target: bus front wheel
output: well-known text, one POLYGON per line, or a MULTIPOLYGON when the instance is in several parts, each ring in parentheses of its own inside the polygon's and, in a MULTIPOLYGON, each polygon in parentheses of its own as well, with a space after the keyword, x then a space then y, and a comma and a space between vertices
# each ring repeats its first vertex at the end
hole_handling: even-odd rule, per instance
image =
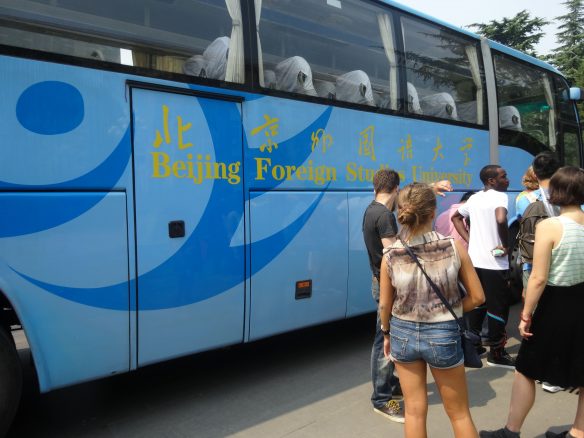
POLYGON ((0 437, 4 437, 10 426, 19 404, 22 390, 22 370, 19 358, 10 332, 0 325, 0 437))

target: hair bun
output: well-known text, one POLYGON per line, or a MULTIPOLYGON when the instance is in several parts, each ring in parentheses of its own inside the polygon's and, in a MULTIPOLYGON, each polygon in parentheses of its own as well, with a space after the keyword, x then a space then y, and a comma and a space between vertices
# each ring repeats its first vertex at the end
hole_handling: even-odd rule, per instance
POLYGON ((417 215, 415 210, 410 206, 406 206, 399 209, 398 214, 398 220, 401 224, 410 226, 417 223, 417 215))

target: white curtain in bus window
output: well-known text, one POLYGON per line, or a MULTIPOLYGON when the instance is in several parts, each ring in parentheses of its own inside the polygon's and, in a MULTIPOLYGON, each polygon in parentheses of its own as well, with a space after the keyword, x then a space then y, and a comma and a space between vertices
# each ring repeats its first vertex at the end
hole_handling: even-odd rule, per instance
POLYGON ((552 149, 556 149, 556 114, 554 102, 554 98, 553 94, 551 81, 548 75, 544 74, 543 78, 543 82, 546 102, 549 108, 548 126, 549 130, 549 142, 552 149))
POLYGON ((232 27, 231 38, 229 46, 229 53, 226 70, 225 81, 232 82, 242 83, 244 80, 244 57, 243 34, 240 0, 225 0, 226 4, 232 23, 232 27))
POLYGON ((466 122, 481 125, 485 124, 484 72, 478 50, 478 41, 436 25, 426 23, 416 19, 403 17, 401 22, 404 39, 408 88, 409 102, 417 95, 420 103, 420 109, 409 106, 408 111, 429 116, 466 122))
POLYGON ((398 87, 397 78, 397 59, 394 42, 392 27, 390 17, 386 14, 378 14, 377 16, 381 36, 385 53, 389 63, 389 101, 387 106, 382 103, 379 105, 383 107, 388 107, 393 110, 397 110, 397 91, 398 87))
MULTIPOLYGON (((271 88, 266 82, 264 72, 263 59, 263 55, 259 30, 261 20, 262 0, 255 0, 255 11, 256 25, 257 47, 257 54, 259 74, 259 82, 261 87, 271 88)), ((275 84, 275 78, 269 82, 275 84)))
POLYGON ((293 59, 302 62, 303 70, 295 72, 295 80, 298 84, 309 83, 304 77, 311 78, 317 96, 327 99, 397 110, 399 99, 399 83, 393 23, 390 9, 373 3, 351 0, 320 1, 302 0, 287 1, 277 0, 255 0, 259 34, 258 53, 260 84, 266 88, 274 88, 284 91, 307 95, 314 95, 310 86, 293 86, 283 75, 282 62, 291 67, 293 59), (275 71, 276 84, 266 79, 270 71, 275 71))
POLYGON ((520 147, 534 154, 544 151, 555 151, 557 143, 557 112, 555 108, 555 97, 553 85, 550 80, 548 72, 534 65, 518 61, 506 55, 495 53, 493 57, 497 89, 497 98, 499 109, 499 144, 520 147))
MULTIPOLYGON (((476 123, 481 125, 484 124, 484 103, 483 98, 484 94, 483 89, 483 82, 481 77, 481 73, 478 52, 476 45, 470 45, 465 47, 465 49, 469 62, 473 80, 476 88, 476 104, 474 107, 476 114, 476 118, 471 117, 465 117, 465 115, 461 115, 461 118, 466 121, 476 121, 476 123)), ((459 114, 466 110, 462 103, 459 114)), ((469 110, 473 109, 472 101, 469 110)))

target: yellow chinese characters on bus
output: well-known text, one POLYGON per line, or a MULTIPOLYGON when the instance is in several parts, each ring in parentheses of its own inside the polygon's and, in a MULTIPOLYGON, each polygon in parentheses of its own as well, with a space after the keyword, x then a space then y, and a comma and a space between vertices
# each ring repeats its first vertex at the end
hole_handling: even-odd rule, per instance
MULTIPOLYGON (((315 165, 312 159, 307 160, 306 164, 297 165, 272 163, 272 158, 266 157, 255 157, 256 169, 255 181, 263 181, 269 178, 279 182, 286 181, 308 181, 318 186, 322 186, 327 183, 337 180, 337 168, 324 165, 315 165)), ((321 150, 323 154, 329 150, 334 142, 332 135, 326 133, 324 128, 319 128, 311 133, 311 140, 310 149, 312 153, 316 150, 321 150)), ((269 117, 263 116, 267 119, 269 117)))
POLYGON ((413 159, 413 144, 412 137, 409 133, 404 141, 404 139, 400 139, 401 146, 398 150, 401 156, 401 160, 403 161, 407 159, 413 159))
POLYGON ((278 148, 278 143, 272 140, 278 134, 279 122, 279 118, 271 118, 268 114, 264 114, 265 123, 255 128, 251 131, 251 135, 254 136, 263 131, 267 141, 259 146, 259 150, 262 152, 266 151, 270 153, 274 150, 278 148))
POLYGON ((170 108, 166 105, 162 105, 162 116, 160 128, 155 130, 152 145, 156 151, 151 151, 152 161, 152 178, 158 178, 162 179, 169 178, 186 179, 191 180, 195 185, 207 180, 225 180, 230 184, 237 184, 241 182, 240 172, 241 162, 226 163, 213 161, 209 153, 196 153, 190 152, 195 146, 193 142, 186 138, 191 134, 192 123, 184 122, 184 118, 180 115, 176 115, 176 147, 173 151, 173 126, 170 122, 170 108), (169 146, 162 150, 163 145, 169 146), (184 154, 185 149, 190 151, 184 154))
POLYGON ((315 149, 322 149, 322 153, 326 153, 327 150, 330 149, 333 143, 333 137, 329 134, 327 134, 323 128, 321 128, 311 133, 311 139, 312 143, 311 146, 311 150, 313 153, 315 149))
POLYGON ((463 140, 464 144, 463 146, 458 149, 463 152, 464 156, 464 161, 463 165, 466 167, 469 163, 471 159, 470 158, 470 150, 472 149, 473 143, 473 139, 469 137, 468 137, 463 140))
POLYGON ((367 128, 360 132, 359 147, 359 152, 358 152, 360 156, 369 156, 372 161, 376 161, 375 151, 374 138, 375 127, 371 125, 367 127, 367 128))
MULTIPOLYGON (((192 123, 183 124, 182 117, 177 115, 178 146, 178 148, 182 150, 193 146, 193 143, 187 142, 186 144, 183 140, 184 131, 185 132, 191 129, 192 123)), ((166 144, 171 144, 171 139, 168 120, 168 116, 169 110, 168 106, 164 105, 162 106, 163 112, 163 124, 164 140, 166 144)), ((156 137, 153 145, 156 149, 161 145, 163 140, 161 135, 160 130, 156 130, 156 137)))
POLYGON ((436 142, 436 147, 433 148, 434 155, 432 160, 433 162, 437 160, 439 158, 444 159, 444 156, 442 152, 443 147, 439 137, 437 137, 436 142))

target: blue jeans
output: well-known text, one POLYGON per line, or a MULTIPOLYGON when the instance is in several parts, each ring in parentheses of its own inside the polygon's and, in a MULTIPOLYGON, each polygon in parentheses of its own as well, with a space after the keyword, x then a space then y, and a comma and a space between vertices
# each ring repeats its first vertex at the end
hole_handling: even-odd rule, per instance
MULTIPOLYGON (((382 408, 388 401, 392 399, 392 393, 399 383, 398 377, 394 376, 394 363, 385 357, 383 351, 384 337, 381 332, 379 312, 377 312, 377 319, 375 336, 371 354, 371 372, 373 388, 373 392, 371 398, 372 403, 375 408, 382 408)), ((379 297, 379 284, 376 278, 373 276, 372 285, 372 293, 374 298, 378 303, 379 297)))
POLYGON ((430 367, 438 369, 449 369, 462 365, 464 360, 459 327, 455 320, 431 323, 417 322, 402 320, 394 316, 391 320, 391 357, 399 363, 410 363, 422 360, 427 363, 430 367))

